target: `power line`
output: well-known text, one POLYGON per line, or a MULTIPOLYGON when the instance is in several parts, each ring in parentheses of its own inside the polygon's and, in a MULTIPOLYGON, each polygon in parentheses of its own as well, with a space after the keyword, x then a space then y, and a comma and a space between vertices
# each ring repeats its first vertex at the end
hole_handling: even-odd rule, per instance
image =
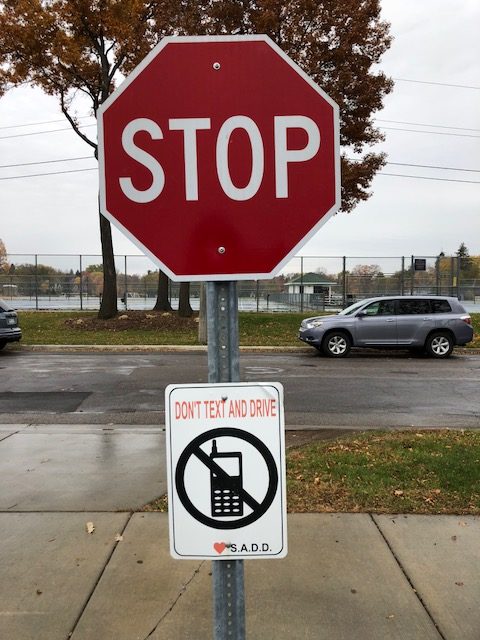
MULTIPOLYGON (((72 131, 74 130, 70 127, 60 129, 48 130, 18 134, 0 137, 0 141, 7 139, 37 135, 48 133, 51 133, 63 131, 72 131)), ((78 127, 79 129, 88 127, 97 126, 95 122, 94 124, 80 125, 78 127)))
POLYGON ((476 184, 480 184, 480 181, 476 181, 462 180, 446 178, 441 178, 422 176, 409 175, 401 174, 393 174, 379 171, 377 175, 381 175, 393 177, 399 177, 415 179, 442 181, 462 183, 476 184))
POLYGON ((469 134, 465 134, 451 133, 432 131, 427 131, 415 130, 403 128, 399 128, 380 126, 380 128, 386 130, 401 131, 418 133, 427 134, 441 135, 448 136, 462 137, 473 138, 480 138, 480 136, 473 135, 469 134))
MULTIPOLYGON (((60 119, 40 122, 20 124, 18 125, 14 125, 0 126, 0 130, 16 128, 20 128, 34 126, 38 126, 48 124, 52 124, 60 122, 65 122, 65 117, 60 119)), ((91 118, 95 116, 84 115, 86 116, 78 116, 78 120, 79 119, 91 118)))
POLYGON ((425 81, 409 79, 401 78, 392 78, 396 82, 405 82, 425 84, 459 88, 473 89, 480 90, 480 86, 473 86, 458 84, 440 83, 442 82, 425 81))
POLYGON ((70 158, 49 160, 43 161, 24 163, 5 165, 0 165, 0 169, 6 168, 10 168, 27 166, 38 165, 54 163, 67 162, 82 160, 89 159, 94 159, 93 155, 91 156, 87 156, 70 158))
POLYGON ((480 131, 480 129, 476 128, 468 128, 452 126, 440 125, 430 124, 424 123, 420 123, 401 121, 383 119, 375 118, 374 120, 377 122, 385 122, 390 123, 403 124, 417 126, 421 126, 439 128, 451 129, 469 131, 480 131))
POLYGON ((0 177, 0 181, 16 179, 39 177, 64 174, 81 172, 90 171, 94 171, 92 170, 98 171, 97 167, 92 168, 77 169, 54 172, 42 173, 25 175, 21 175, 6 177, 0 177))
POLYGON ((442 170, 447 170, 465 172, 480 172, 480 170, 449 167, 445 167, 436 165, 428 165, 408 163, 390 162, 385 163, 391 165, 404 166, 415 167, 435 169, 442 170))

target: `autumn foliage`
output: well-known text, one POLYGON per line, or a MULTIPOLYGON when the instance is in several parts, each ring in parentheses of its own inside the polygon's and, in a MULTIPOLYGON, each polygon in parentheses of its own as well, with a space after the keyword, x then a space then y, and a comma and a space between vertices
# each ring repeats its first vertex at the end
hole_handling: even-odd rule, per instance
MULTIPOLYGON (((390 45, 389 25, 381 19, 379 0, 174 0, 2 0, 0 4, 0 95, 11 87, 26 83, 40 87, 47 93, 58 98, 61 110, 79 136, 96 151, 96 140, 88 137, 79 127, 74 98, 87 95, 93 115, 122 78, 130 72, 165 35, 194 34, 236 34, 267 33, 340 105, 342 158, 342 209, 349 212, 360 201, 368 198, 372 178, 385 161, 383 154, 365 152, 366 148, 382 139, 382 134, 373 125, 373 114, 381 108, 384 96, 391 91, 393 84, 383 73, 372 69, 390 45)), ((116 313, 116 293, 112 243, 109 224, 101 215, 101 233, 105 280, 103 306, 110 302, 115 308, 104 308, 104 314, 116 313)))

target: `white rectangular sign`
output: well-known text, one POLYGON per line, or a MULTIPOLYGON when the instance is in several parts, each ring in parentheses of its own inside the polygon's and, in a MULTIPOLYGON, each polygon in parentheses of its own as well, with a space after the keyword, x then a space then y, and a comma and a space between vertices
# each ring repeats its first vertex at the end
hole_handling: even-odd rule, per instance
POLYGON ((284 429, 283 386, 279 383, 221 383, 219 384, 169 385, 166 389, 166 439, 170 541, 170 550, 173 557, 187 559, 216 559, 279 558, 287 555, 285 444, 284 429))

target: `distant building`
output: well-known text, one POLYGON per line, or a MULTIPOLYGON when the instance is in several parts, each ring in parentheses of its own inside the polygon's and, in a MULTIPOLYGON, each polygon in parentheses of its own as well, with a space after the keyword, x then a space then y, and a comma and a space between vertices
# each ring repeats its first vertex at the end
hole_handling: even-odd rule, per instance
POLYGON ((3 284, 2 286, 2 290, 3 296, 8 297, 16 296, 18 293, 18 286, 13 284, 3 284))
POLYGON ((307 296, 314 295, 323 298, 325 302, 330 302, 341 297, 341 293, 337 293, 340 285, 334 282, 325 280, 317 273, 310 272, 297 277, 286 283, 289 294, 303 294, 307 296))

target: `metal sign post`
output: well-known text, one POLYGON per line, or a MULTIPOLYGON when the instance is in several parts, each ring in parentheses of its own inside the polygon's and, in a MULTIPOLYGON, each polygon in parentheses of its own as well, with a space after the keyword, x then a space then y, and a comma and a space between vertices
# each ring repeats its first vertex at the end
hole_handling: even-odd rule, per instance
MULTIPOLYGON (((237 287, 235 281, 207 282, 208 365, 208 383, 231 382, 238 382, 240 378, 237 287)), ((214 640, 245 640, 245 604, 243 559, 242 560, 212 561, 213 591, 214 640)))

